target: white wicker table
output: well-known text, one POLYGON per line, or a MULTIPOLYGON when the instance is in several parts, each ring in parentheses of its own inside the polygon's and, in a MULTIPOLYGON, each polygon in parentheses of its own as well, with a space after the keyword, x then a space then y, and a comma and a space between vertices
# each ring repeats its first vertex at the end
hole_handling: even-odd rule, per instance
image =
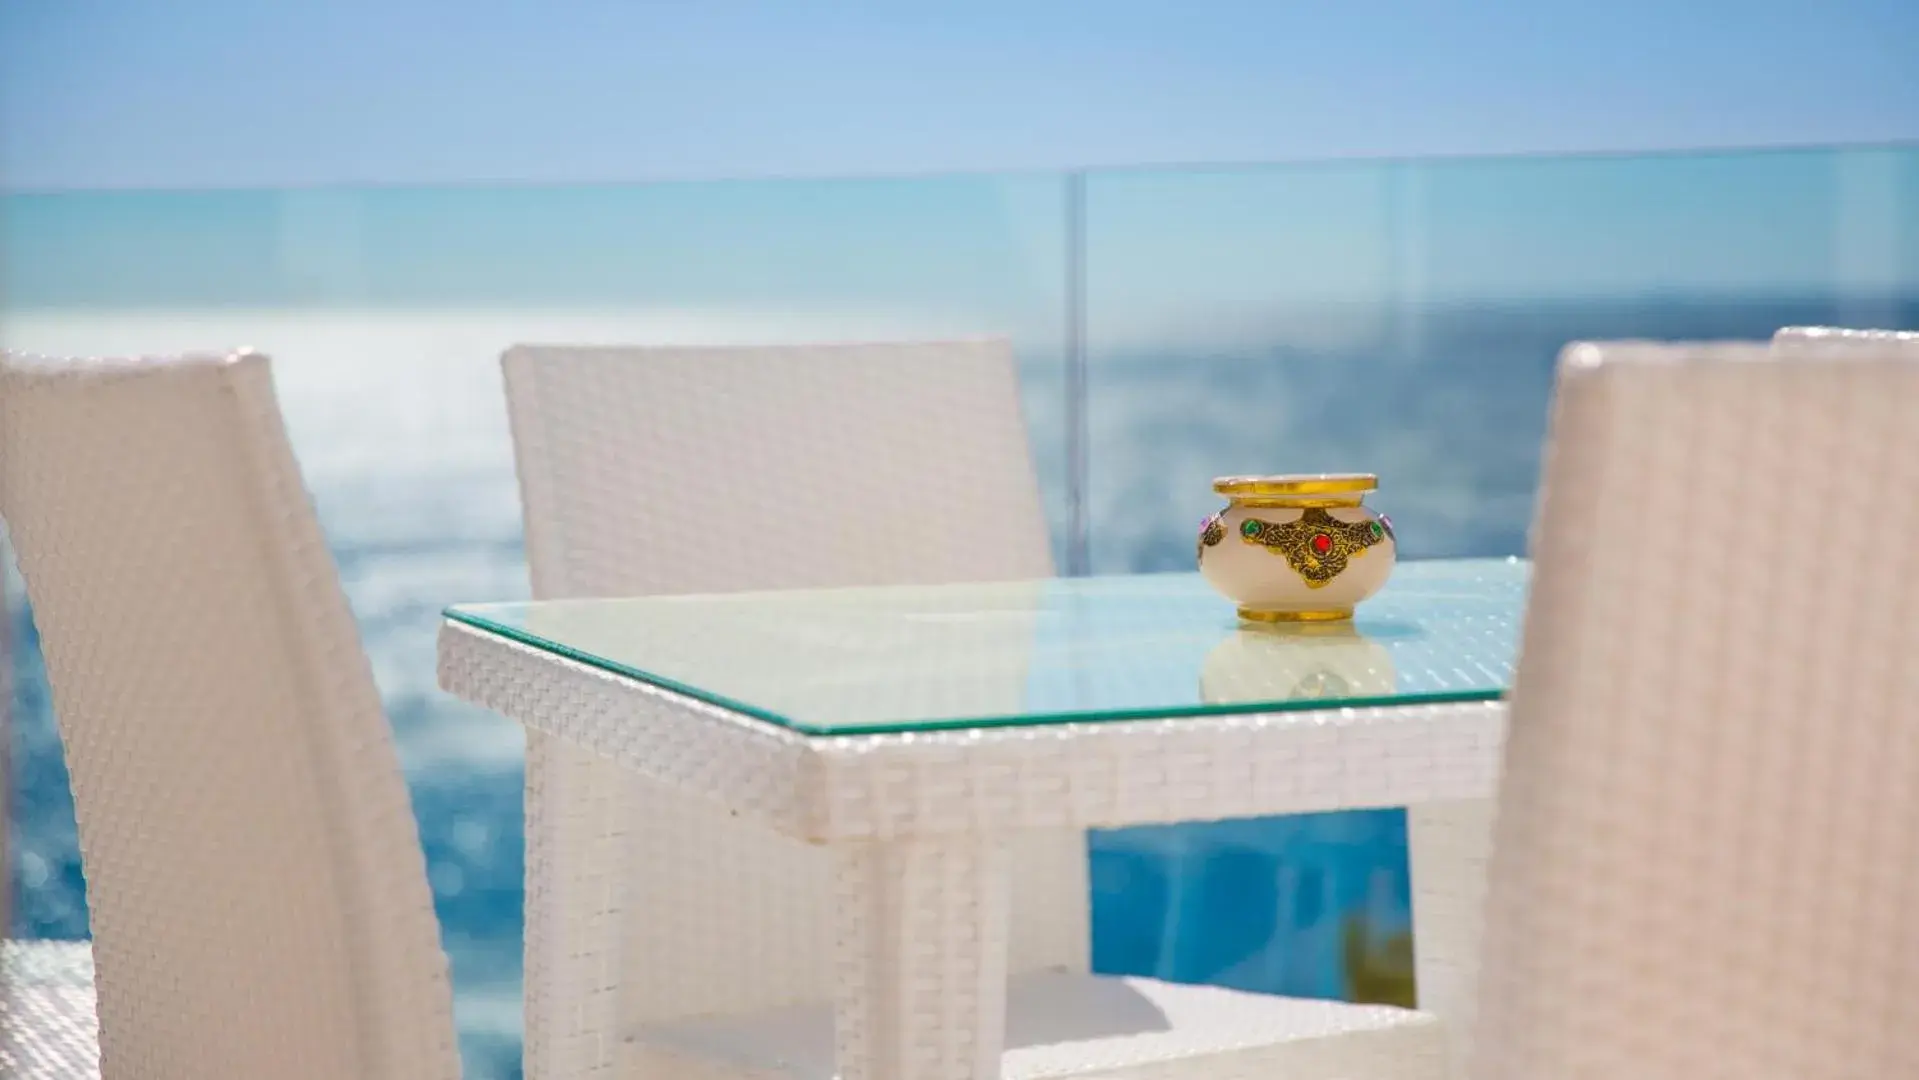
POLYGON ((832 851, 837 894, 835 1044, 843 1080, 999 1077, 1006 1037, 1007 839, 1023 830, 1109 827, 1482 799, 1493 790, 1528 566, 1513 559, 1408 563, 1353 623, 1245 630, 1194 574, 1002 584, 462 606, 450 609, 440 636, 440 684, 451 693, 617 761, 643 777, 721 801, 736 813, 832 851))

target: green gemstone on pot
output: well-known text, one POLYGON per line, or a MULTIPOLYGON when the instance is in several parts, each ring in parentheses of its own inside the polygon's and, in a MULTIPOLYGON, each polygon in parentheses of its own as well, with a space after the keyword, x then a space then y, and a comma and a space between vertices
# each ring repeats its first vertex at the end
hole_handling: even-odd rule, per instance
POLYGON ((1251 537, 1257 535, 1260 525, 1256 520, 1249 519, 1242 522, 1241 531, 1244 536, 1251 537))
POLYGON ((1370 522, 1370 532, 1374 540, 1382 538, 1384 534, 1384 530, 1381 524, 1377 521, 1370 522))

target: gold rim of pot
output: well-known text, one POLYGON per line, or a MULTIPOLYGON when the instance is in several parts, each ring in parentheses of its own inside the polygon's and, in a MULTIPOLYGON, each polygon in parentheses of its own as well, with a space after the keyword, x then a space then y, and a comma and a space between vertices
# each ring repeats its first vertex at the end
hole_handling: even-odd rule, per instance
POLYGON ((1327 474, 1217 478, 1212 485, 1216 493, 1229 498, 1355 494, 1377 490, 1378 480, 1376 474, 1327 474))

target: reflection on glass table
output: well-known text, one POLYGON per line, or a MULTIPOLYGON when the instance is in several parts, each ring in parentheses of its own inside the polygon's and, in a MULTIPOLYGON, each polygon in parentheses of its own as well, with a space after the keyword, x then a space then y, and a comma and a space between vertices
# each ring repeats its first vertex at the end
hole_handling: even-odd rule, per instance
POLYGON ((1392 698, 1398 686, 1392 652, 1385 643, 1359 630, 1350 620, 1330 623, 1285 623, 1246 626, 1227 637, 1207 655, 1200 676, 1200 695, 1205 704, 1222 705, 1273 700, 1300 701, 1384 700, 1392 698))

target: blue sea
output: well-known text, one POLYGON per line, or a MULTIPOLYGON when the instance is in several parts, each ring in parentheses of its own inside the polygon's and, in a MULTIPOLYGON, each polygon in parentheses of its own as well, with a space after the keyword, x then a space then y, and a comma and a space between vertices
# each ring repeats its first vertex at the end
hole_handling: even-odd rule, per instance
MULTIPOLYGON (((1097 175, 1087 180, 1082 258, 1072 259, 1057 176, 624 188, 85 194, 0 197, 0 346, 53 353, 124 354, 254 345, 274 356, 283 407, 402 750, 453 974, 469 1076, 518 1075, 523 743, 515 725, 450 700, 433 686, 434 627, 445 603, 526 595, 518 506, 497 370, 498 353, 519 341, 734 342, 1008 335, 1021 358, 1028 420, 1062 565, 1081 555, 1095 573, 1187 568, 1194 524, 1214 507, 1210 477, 1252 471, 1373 470, 1408 557, 1523 553, 1557 351, 1584 338, 1766 338, 1781 325, 1830 323, 1919 328, 1919 151, 1901 150, 1304 167, 1271 170, 1097 175), (1085 347, 1085 532, 1071 529, 1065 341, 1085 347)), ((1095 964, 1102 969, 1324 997, 1354 993, 1353 938, 1385 957, 1410 924, 1403 815, 1373 812, 1107 832, 1090 839, 1095 964)), ((13 934, 81 938, 88 927, 69 793, 20 580, 8 569, 14 669, 13 934)))

